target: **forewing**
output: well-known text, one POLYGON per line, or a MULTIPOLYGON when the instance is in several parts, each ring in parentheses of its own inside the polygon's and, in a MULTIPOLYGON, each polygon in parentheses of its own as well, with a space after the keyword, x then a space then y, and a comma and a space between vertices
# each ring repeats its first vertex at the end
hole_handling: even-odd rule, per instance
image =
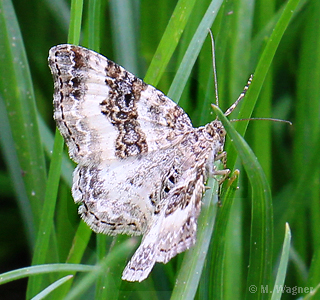
POLYGON ((184 132, 192 128, 190 120, 183 110, 161 92, 148 85, 123 68, 99 54, 93 51, 81 47, 65 44, 51 48, 49 55, 49 64, 54 80, 54 117, 61 133, 65 139, 68 146, 70 155, 75 162, 88 165, 105 160, 115 160, 154 151, 171 146, 179 141, 184 132))

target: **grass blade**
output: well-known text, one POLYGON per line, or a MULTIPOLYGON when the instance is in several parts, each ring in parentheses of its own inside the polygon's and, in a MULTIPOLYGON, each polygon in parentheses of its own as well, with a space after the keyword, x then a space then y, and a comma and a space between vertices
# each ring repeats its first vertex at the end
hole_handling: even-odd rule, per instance
POLYGON ((86 272, 91 271, 96 269, 96 266, 85 265, 81 264, 43 264, 45 265, 32 266, 19 269, 18 269, 1 274, 0 279, 0 284, 4 284, 11 281, 23 278, 30 277, 28 276, 43 274, 55 272, 70 272, 74 271, 79 272, 86 272))
POLYGON ((178 102, 180 98, 187 81, 189 77, 193 66, 198 56, 205 39, 208 35, 208 30, 211 26, 220 8, 222 1, 218 0, 219 1, 212 1, 209 6, 191 41, 185 54, 168 93, 168 97, 178 102))
POLYGON ((112 33, 114 44, 115 61, 119 64, 126 67, 129 71, 135 74, 139 74, 139 57, 137 49, 138 38, 136 34, 135 28, 137 27, 135 23, 135 13, 134 6, 135 2, 128 0, 121 1, 110 1, 110 8, 111 12, 110 16, 112 24, 112 33))
MULTIPOLYGON (((18 23, 11 1, 7 0, 2 0, 0 3, 0 89, 5 104, 10 125, 15 147, 19 162, 19 169, 26 189, 16 190, 17 195, 21 192, 20 199, 24 198, 26 193, 30 203, 32 211, 32 219, 30 214, 25 215, 28 224, 26 227, 33 231, 33 228, 38 229, 44 196, 44 189, 46 178, 46 172, 44 154, 40 138, 37 119, 37 113, 31 76, 23 43, 18 23)), ((29 240, 29 245, 30 249, 34 247, 35 240, 29 240)), ((34 232, 29 232, 29 239, 36 237, 34 232)), ((21 213, 23 214, 23 206, 21 213)), ((29 210, 27 206, 26 211, 29 210)))
POLYGON ((37 295, 30 300, 39 300, 43 299, 53 291, 63 284, 64 283, 69 280, 73 277, 72 275, 68 275, 58 280, 50 285, 42 291, 37 295))
POLYGON ((102 273, 107 272, 107 269, 111 266, 117 266, 118 262, 128 255, 132 248, 131 242, 132 241, 128 240, 116 247, 104 259, 100 261, 98 267, 93 271, 88 274, 84 277, 75 285, 64 299, 64 300, 79 299, 80 295, 82 295, 95 281, 102 273))
POLYGON ((285 236, 281 255, 280 259, 280 263, 278 269, 275 283, 272 295, 271 300, 280 300, 282 295, 283 295, 283 288, 285 280, 287 269, 289 257, 290 247, 291 237, 291 233, 290 228, 288 223, 286 223, 285 236))
MULTIPOLYGON (((273 59, 278 46, 285 31, 288 25, 299 2, 299 0, 289 0, 287 4, 268 41, 257 66, 254 75, 254 79, 251 84, 246 97, 247 99, 242 105, 237 118, 241 119, 244 118, 250 118, 252 112, 257 100, 262 87, 264 81, 271 65, 273 59)), ((245 132, 248 125, 248 121, 244 121, 236 123, 236 128, 239 133, 243 136, 245 132)), ((236 160, 229 160, 230 165, 233 166, 236 160)), ((232 149, 227 149, 229 153, 235 151, 232 149)))
POLYGON ((208 259, 209 269, 209 274, 210 276, 208 280, 211 283, 208 288, 211 299, 224 299, 224 274, 225 264, 226 242, 227 227, 231 211, 232 206, 234 201, 234 195, 237 188, 239 172, 237 169, 226 184, 230 185, 222 199, 222 207, 218 211, 215 227, 213 235, 212 245, 211 260, 208 259))
POLYGON ((173 53, 177 46, 193 8, 196 2, 195 0, 179 0, 167 26, 149 67, 147 73, 145 77, 145 81, 153 85, 157 85, 163 73, 171 58, 173 53))
MULTIPOLYGON (((61 143, 61 139, 56 138, 54 144, 52 158, 50 166, 47 184, 46 188, 45 199, 43 207, 39 229, 38 233, 33 257, 32 261, 32 265, 37 265, 45 263, 48 256, 48 252, 50 239, 54 226, 53 222, 58 190, 62 157, 63 143, 61 143)), ((29 298, 36 294, 41 290, 43 277, 39 276, 31 279, 28 284, 28 289, 27 294, 29 298)), ((56 246, 51 248, 50 255, 54 254, 56 246)))
POLYGON ((214 225, 217 211, 218 195, 217 197, 218 184, 217 180, 211 178, 208 185, 212 188, 206 191, 203 200, 202 210, 198 220, 197 242, 189 251, 185 253, 183 261, 177 277, 174 289, 170 300, 177 299, 194 299, 198 286, 203 267, 209 246, 214 225))
MULTIPOLYGON (((33 255, 32 264, 35 265, 45 263, 49 246, 49 242, 50 236, 54 227, 53 220, 54 222, 54 214, 58 191, 60 176, 62 158, 62 154, 64 143, 63 139, 58 129, 56 129, 53 151, 49 171, 48 181, 46 187, 45 200, 41 217, 41 221, 38 232, 35 250, 33 255)), ((79 0, 73 0, 71 4, 71 22, 69 30, 69 38, 68 42, 74 44, 78 43, 80 38, 80 33, 83 1, 79 0)), ((28 283, 27 298, 30 298, 41 290, 43 278, 42 276, 36 276, 38 277, 31 278, 28 283)), ((51 256, 57 247, 58 246, 51 247, 51 256)))
POLYGON ((273 226, 272 203, 270 188, 261 167, 258 162, 252 151, 242 137, 238 134, 218 107, 213 106, 214 111, 218 116, 235 146, 243 164, 251 184, 252 192, 252 212, 249 269, 247 281, 246 299, 261 299, 267 296, 259 292, 255 293, 249 293, 249 287, 253 285, 257 287, 268 285, 270 284, 271 276, 271 268, 273 244, 273 226))
POLYGON ((76 45, 78 45, 80 40, 81 26, 82 19, 83 5, 83 0, 72 0, 71 2, 70 21, 68 37, 68 43, 76 45))
POLYGON ((3 99, 0 95, 0 141, 1 149, 5 158, 10 175, 14 188, 15 193, 18 200, 19 209, 22 213, 22 217, 25 225, 26 235, 27 235, 30 248, 32 248, 35 238, 35 231, 32 211, 23 179, 21 173, 20 165, 17 152, 16 152, 9 121, 6 110, 5 104, 3 99))

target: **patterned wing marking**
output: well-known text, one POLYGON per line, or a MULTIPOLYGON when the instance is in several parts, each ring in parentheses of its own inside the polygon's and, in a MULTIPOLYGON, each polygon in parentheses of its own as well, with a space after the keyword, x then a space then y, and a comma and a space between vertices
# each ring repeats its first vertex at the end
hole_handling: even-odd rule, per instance
POLYGON ((150 85, 141 94, 140 102, 138 108, 138 120, 146 136, 149 149, 149 152, 156 151, 160 148, 173 147, 181 141, 185 133, 195 130, 194 129, 188 116, 183 110, 161 92, 150 85))
POLYGON ((161 222, 157 216, 157 220, 154 225, 148 233, 144 236, 140 245, 125 268, 122 275, 122 280, 133 281, 138 281, 140 282, 147 278, 153 267, 156 261, 157 253, 158 232, 160 231, 161 222))
POLYGON ((111 164, 103 163, 98 166, 93 165, 89 166, 78 165, 74 173, 72 192, 75 202, 80 204, 79 213, 84 221, 96 232, 112 235, 121 234, 139 235, 149 231, 153 223, 153 219, 154 215, 159 209, 158 205, 160 196, 161 182, 162 178, 172 164, 175 154, 175 150, 171 148, 159 151, 156 155, 147 154, 140 157, 136 156, 127 158, 125 164, 121 161, 116 161, 111 164))
POLYGON ((198 170, 185 179, 185 187, 177 187, 167 200, 168 202, 165 210, 165 214, 160 233, 158 237, 157 254, 156 261, 166 263, 172 258, 178 254, 188 249, 193 246, 196 240, 197 223, 197 219, 199 215, 201 206, 201 199, 205 190, 204 181, 205 183, 205 168, 203 164, 198 170))
POLYGON ((148 85, 123 68, 99 54, 93 51, 78 46, 68 45, 59 45, 51 49, 49 55, 49 64, 54 80, 54 106, 55 110, 54 117, 60 130, 68 145, 70 155, 75 162, 87 165, 104 160, 114 160, 118 158, 123 158, 149 152, 168 147, 179 142, 186 131, 193 129, 189 118, 180 107, 153 87, 148 85))
POLYGON ((54 80, 54 115, 57 125, 69 148, 70 157, 77 163, 90 164, 91 160, 99 162, 102 158, 109 159, 115 159, 114 142, 117 136, 117 130, 105 119, 98 104, 109 95, 110 89, 105 83, 105 69, 107 66, 107 62, 103 57, 70 45, 59 45, 51 49, 49 55, 49 64, 54 80))

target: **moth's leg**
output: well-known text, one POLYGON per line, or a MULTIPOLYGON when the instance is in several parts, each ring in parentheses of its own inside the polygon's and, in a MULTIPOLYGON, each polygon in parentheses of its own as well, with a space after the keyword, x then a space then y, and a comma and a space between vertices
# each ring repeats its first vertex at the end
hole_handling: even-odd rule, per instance
POLYGON ((227 153, 228 152, 224 151, 220 153, 215 157, 215 161, 221 160, 220 161, 223 163, 224 169, 227 169, 226 162, 227 164, 227 153))
POLYGON ((222 170, 218 169, 216 169, 216 167, 213 163, 208 169, 208 175, 218 181, 218 192, 217 190, 218 196, 218 203, 220 203, 220 197, 222 185, 225 180, 229 177, 230 172, 229 168, 228 170, 226 164, 227 158, 227 154, 224 150, 223 152, 216 155, 214 159, 214 161, 221 161, 223 165, 223 169, 222 170), (217 179, 216 176, 223 176, 219 179, 217 179))
MULTIPOLYGON (((226 179, 225 188, 225 192, 231 187, 239 176, 240 172, 237 168, 233 173, 229 175, 227 181, 226 179)), ((218 188, 218 205, 220 206, 222 205, 221 200, 222 194, 221 190, 222 188, 222 184, 220 184, 218 188)), ((238 187, 234 188, 237 189, 237 188, 238 187)))
POLYGON ((220 170, 218 170, 214 167, 216 166, 212 166, 209 171, 209 176, 212 177, 218 176, 222 176, 223 177, 219 180, 218 181, 220 186, 226 179, 227 179, 230 173, 230 172, 229 168, 228 170, 226 164, 227 158, 227 154, 224 150, 223 152, 218 154, 215 158, 214 160, 217 161, 221 161, 224 169, 220 170))
POLYGON ((230 169, 224 169, 222 170, 214 170, 210 175, 214 176, 219 175, 217 176, 222 176, 222 178, 218 180, 219 186, 228 178, 230 173, 230 169))
POLYGON ((228 189, 234 182, 239 176, 240 172, 237 168, 229 177, 227 182, 226 183, 226 189, 228 189))

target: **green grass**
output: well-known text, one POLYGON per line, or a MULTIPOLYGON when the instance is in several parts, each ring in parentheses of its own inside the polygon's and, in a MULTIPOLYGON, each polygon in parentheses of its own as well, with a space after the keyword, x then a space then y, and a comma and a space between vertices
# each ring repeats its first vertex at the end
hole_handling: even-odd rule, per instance
POLYGON ((100 0, 72 1, 71 5, 62 1, 18 1, 0 0, 0 140, 2 159, 0 175, 1 205, 0 229, 2 233, 0 248, 0 286, 1 299, 43 299, 161 299, 275 299, 320 299, 317 289, 320 282, 320 198, 319 192, 320 140, 320 6, 319 0, 257 1, 239 0, 232 1, 184 0, 104 1, 100 0), (217 182, 211 179, 208 183, 212 188, 206 192, 198 225, 197 244, 165 265, 157 263, 148 279, 140 283, 121 282, 121 273, 137 245, 136 240, 120 236, 114 238, 95 234, 80 220, 70 192, 73 165, 63 147, 63 141, 52 120, 52 103, 53 83, 47 64, 48 51, 51 46, 67 42, 86 46, 105 55, 163 91, 186 110, 196 127, 214 119, 217 114, 227 130, 228 169, 240 169, 240 174, 224 184, 220 207, 216 194, 217 182), (230 123, 211 103, 215 103, 211 47, 207 28, 212 29, 215 38, 220 107, 223 112, 236 100, 252 72, 254 78, 246 97, 229 119, 255 117, 270 117, 291 120, 293 125, 260 121, 230 123), (279 285, 285 285, 285 292, 279 292, 279 285), (294 287, 300 287, 300 293, 295 294, 294 287))

